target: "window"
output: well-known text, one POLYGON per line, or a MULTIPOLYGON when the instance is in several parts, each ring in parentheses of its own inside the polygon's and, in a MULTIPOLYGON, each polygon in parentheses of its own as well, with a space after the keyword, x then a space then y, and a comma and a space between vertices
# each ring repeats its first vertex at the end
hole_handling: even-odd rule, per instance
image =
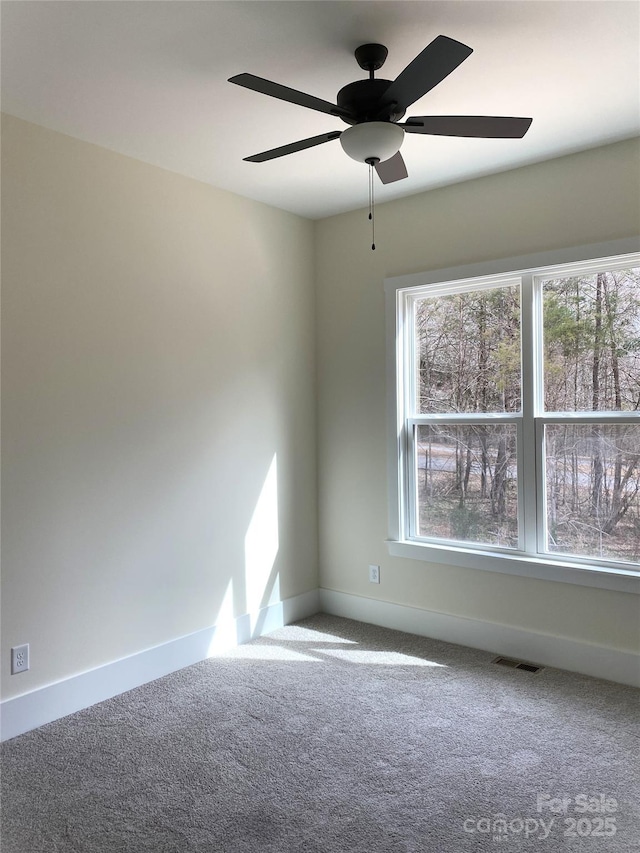
POLYGON ((640 255, 629 252, 628 240, 609 246, 618 252, 575 250, 553 257, 546 256, 387 280, 390 356, 390 550, 397 555, 617 588, 640 590, 640 255))

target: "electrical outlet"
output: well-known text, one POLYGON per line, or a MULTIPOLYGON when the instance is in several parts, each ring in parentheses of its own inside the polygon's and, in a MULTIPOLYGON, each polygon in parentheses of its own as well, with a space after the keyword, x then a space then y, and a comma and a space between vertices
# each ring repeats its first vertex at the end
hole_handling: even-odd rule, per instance
POLYGON ((376 565, 369 565, 369 582, 379 584, 380 582, 380 567, 376 565))
POLYGON ((29 644, 25 644, 11 648, 11 674, 17 674, 29 670, 29 644))

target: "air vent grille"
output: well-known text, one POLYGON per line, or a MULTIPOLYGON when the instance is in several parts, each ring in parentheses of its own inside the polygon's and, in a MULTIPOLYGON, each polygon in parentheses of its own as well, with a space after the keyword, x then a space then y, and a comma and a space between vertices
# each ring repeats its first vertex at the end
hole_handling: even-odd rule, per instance
POLYGON ((499 656, 492 661, 492 663, 509 668, 523 670, 528 672, 535 673, 542 671, 543 667, 541 666, 499 656))

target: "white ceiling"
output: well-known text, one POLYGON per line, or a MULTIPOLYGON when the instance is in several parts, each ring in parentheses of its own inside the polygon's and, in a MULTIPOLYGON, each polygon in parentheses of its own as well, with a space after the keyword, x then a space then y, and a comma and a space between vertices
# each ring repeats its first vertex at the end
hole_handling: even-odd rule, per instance
POLYGON ((410 178, 376 190, 378 202, 640 135, 640 5, 634 0, 572 0, 408 2, 401 0, 305 0, 175 1, 7 0, 2 1, 2 108, 4 112, 313 219, 366 205, 368 168, 349 159, 336 141, 263 164, 245 163, 241 157, 345 126, 339 119, 251 92, 226 82, 234 73, 249 72, 334 102, 338 90, 347 83, 365 77, 352 55, 359 44, 379 41, 389 47, 389 58, 378 75, 391 80, 437 35, 443 34, 469 45, 475 52, 441 84, 409 109, 407 115, 470 114, 532 116, 533 125, 523 140, 483 140, 407 135, 402 150, 410 178))

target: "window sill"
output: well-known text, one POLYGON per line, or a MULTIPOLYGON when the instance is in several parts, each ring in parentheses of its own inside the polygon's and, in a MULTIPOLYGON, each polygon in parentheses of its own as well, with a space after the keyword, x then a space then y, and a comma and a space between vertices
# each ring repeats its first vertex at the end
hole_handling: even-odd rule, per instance
POLYGON ((488 571, 625 592, 640 594, 640 572, 615 568, 595 568, 558 559, 535 558, 521 554, 509 554, 502 552, 494 552, 407 541, 386 540, 388 551, 391 556, 488 571))

